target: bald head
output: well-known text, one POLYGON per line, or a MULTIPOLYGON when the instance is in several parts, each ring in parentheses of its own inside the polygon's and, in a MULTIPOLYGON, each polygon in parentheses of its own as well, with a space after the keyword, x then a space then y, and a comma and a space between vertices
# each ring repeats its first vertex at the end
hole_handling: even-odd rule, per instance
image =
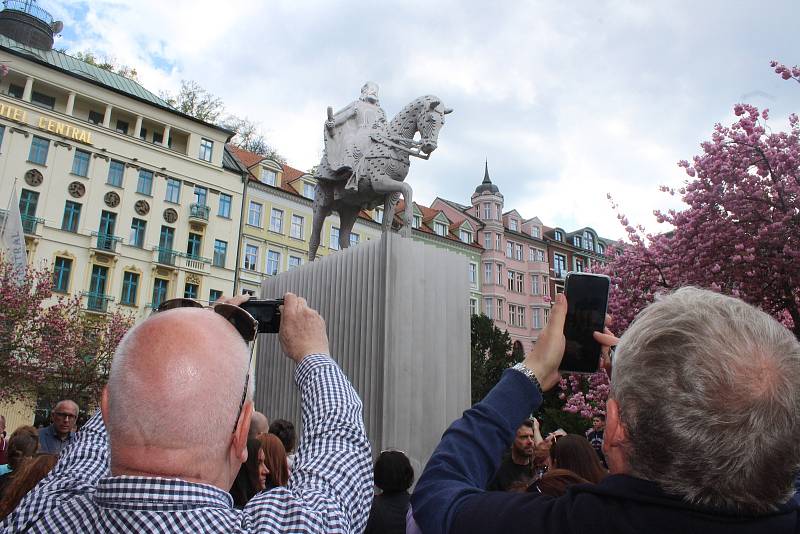
POLYGON ((254 411, 251 419, 248 438, 256 438, 262 434, 267 434, 269 430, 269 423, 267 418, 262 412, 254 411))
MULTIPOLYGON (((156 314, 129 331, 118 348, 112 363, 108 385, 108 411, 106 419, 110 437, 113 469, 116 450, 138 451, 156 461, 159 454, 206 462, 223 459, 229 446, 245 383, 249 354, 247 346, 233 327, 217 314, 205 309, 183 308, 156 314)), ((135 452, 129 454, 131 463, 136 461, 135 452)), ((171 473, 180 476, 182 472, 171 473)))

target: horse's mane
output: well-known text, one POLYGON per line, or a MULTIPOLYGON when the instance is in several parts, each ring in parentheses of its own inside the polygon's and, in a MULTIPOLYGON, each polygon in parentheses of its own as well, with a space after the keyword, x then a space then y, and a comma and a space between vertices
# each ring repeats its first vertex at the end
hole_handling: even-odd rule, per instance
POLYGON ((398 134, 410 128, 416 128, 415 120, 421 109, 424 110, 432 101, 440 101, 439 98, 433 95, 423 95, 413 100, 398 112, 391 120, 387 126, 390 131, 395 130, 398 134))

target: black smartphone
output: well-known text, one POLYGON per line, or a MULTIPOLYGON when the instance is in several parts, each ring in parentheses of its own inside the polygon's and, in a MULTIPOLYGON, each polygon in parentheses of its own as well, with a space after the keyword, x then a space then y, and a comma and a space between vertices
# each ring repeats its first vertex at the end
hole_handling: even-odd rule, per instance
POLYGON ((593 337, 593 331, 603 332, 607 310, 610 282, 609 276, 576 272, 571 272, 566 275, 565 286, 565 293, 568 303, 568 310, 564 327, 566 346, 560 369, 565 372, 584 373, 595 373, 598 369, 602 346, 593 337))
POLYGON ((281 313, 279 307, 284 304, 284 299, 253 299, 251 298, 238 306, 251 314, 258 322, 258 333, 278 333, 280 328, 281 313))

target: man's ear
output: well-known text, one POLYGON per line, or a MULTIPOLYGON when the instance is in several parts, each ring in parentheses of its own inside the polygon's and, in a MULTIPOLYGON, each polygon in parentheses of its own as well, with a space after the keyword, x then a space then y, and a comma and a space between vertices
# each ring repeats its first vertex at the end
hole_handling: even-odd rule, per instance
POLYGON ((239 417, 236 428, 234 432, 232 443, 233 455, 243 463, 247 460, 247 441, 253 410, 253 401, 246 401, 239 417))
POLYGON ((626 447, 627 443, 627 432, 623 423, 620 417, 620 410, 618 402, 612 398, 607 400, 606 407, 606 417, 602 449, 605 456, 609 464, 610 472, 614 473, 628 472, 626 447))
POLYGON ((109 409, 110 411, 108 388, 107 384, 102 391, 100 403, 101 413, 102 418, 105 426, 108 427, 109 409))

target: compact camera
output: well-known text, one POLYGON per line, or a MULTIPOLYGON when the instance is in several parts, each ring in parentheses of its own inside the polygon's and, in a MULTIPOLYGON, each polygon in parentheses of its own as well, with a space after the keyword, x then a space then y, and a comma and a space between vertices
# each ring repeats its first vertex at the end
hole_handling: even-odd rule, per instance
POLYGON ((258 333, 278 333, 280 328, 281 315, 280 306, 284 304, 284 299, 251 299, 239 305, 239 307, 245 310, 258 321, 258 333))

